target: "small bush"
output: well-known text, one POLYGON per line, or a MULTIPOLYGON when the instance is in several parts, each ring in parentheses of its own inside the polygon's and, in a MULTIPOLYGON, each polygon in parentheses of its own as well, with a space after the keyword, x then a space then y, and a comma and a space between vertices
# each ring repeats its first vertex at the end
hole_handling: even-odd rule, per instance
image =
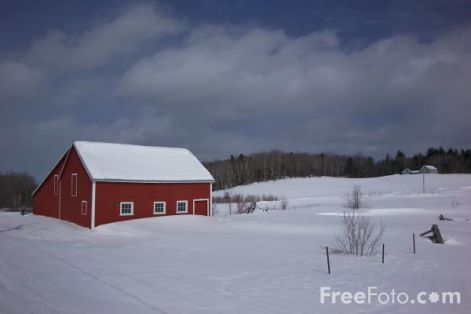
POLYGON ((286 210, 288 207, 288 199, 286 197, 282 197, 280 203, 281 208, 282 210, 286 210))
POLYGON ((451 206, 452 208, 456 208, 461 205, 459 201, 457 200, 456 199, 454 196, 451 202, 451 206))
POLYGON ((366 202, 364 198, 364 194, 362 193, 361 188, 360 186, 354 186, 351 192, 346 194, 345 199, 345 203, 344 207, 355 210, 366 207, 366 202))
POLYGON ((270 194, 271 195, 267 195, 263 194, 262 197, 262 201, 277 201, 278 199, 278 197, 274 196, 270 194))
POLYGON ((361 211, 354 210, 344 212, 341 222, 341 232, 335 236, 336 252, 359 256, 367 255, 367 256, 376 254, 378 247, 380 244, 385 229, 384 225, 372 222, 369 217, 364 215, 361 211))
POLYGON ((248 203, 254 202, 265 201, 278 201, 278 197, 271 195, 262 195, 262 197, 255 195, 248 195, 244 197, 244 195, 240 194, 235 194, 233 195, 228 192, 225 192, 223 196, 213 196, 213 202, 216 203, 238 203, 242 201, 244 201, 248 203))
POLYGON ((245 200, 247 203, 258 202, 262 199, 258 196, 254 195, 247 195, 245 198, 245 200))

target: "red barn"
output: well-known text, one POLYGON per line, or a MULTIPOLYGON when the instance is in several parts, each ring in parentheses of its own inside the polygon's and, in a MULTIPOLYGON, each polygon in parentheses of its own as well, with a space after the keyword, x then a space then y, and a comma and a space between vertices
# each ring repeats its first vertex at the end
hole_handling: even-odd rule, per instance
POLYGON ((132 219, 157 216, 188 214, 212 216, 211 205, 213 177, 188 149, 144 146, 80 141, 72 144, 44 180, 33 193, 33 213, 68 221, 90 228, 103 224, 132 219))

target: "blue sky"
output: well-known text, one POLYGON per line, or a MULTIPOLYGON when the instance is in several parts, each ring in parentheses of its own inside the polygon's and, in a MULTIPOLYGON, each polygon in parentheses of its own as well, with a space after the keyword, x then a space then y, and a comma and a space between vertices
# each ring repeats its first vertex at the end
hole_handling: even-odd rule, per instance
POLYGON ((0 156, 0 171, 15 170, 28 171, 41 178, 73 140, 92 140, 152 145, 189 147, 200 159, 207 160, 271 149, 314 152, 359 153, 380 157, 400 149, 408 153, 420 152, 432 145, 471 147, 471 93, 469 87, 471 76, 471 1, 169 1, 1 1, 0 5, 0 142, 3 152, 0 156))

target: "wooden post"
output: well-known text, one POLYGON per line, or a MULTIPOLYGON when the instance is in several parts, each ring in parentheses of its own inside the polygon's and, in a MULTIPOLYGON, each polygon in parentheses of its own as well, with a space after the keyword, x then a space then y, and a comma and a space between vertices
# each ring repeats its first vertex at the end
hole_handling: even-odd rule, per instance
POLYGON ((382 262, 384 265, 384 257, 385 249, 385 245, 383 242, 382 249, 382 262))
POLYGON ((416 246, 415 237, 415 233, 413 233, 413 254, 416 254, 416 246))
POLYGON ((433 224, 432 227, 433 234, 435 241, 435 243, 444 244, 444 241, 439 228, 437 224, 433 224))
POLYGON ((331 274, 330 264, 329 253, 328 247, 326 247, 327 264, 328 268, 328 274, 331 274))

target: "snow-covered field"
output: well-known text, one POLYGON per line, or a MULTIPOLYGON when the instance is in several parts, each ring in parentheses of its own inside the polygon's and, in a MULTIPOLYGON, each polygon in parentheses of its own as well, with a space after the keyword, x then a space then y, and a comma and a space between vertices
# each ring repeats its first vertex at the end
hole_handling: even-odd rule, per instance
MULTIPOLYGON (((220 205, 215 209, 216 217, 181 216, 145 219, 101 226, 92 231, 53 219, 31 215, 21 216, 17 213, 0 213, 0 313, 322 313, 468 313, 471 303, 471 175, 426 175, 426 194, 422 194, 422 177, 418 175, 395 176, 366 179, 323 178, 289 179, 237 187, 231 193, 285 196, 289 202, 288 210, 257 211, 249 215, 228 215, 226 207, 220 205), (343 211, 344 195, 358 184, 367 196, 370 217, 387 225, 384 240, 386 247, 385 265, 379 256, 369 257, 331 255, 332 275, 327 274, 324 246, 333 244, 333 235, 339 228, 339 216, 343 211), (405 291, 412 300, 420 292, 461 292, 461 304, 380 304, 374 297, 371 304, 342 304, 320 303, 321 286, 331 287, 332 291, 366 292, 368 286, 377 286, 376 292, 405 291), (446 241, 445 245, 432 244, 428 239, 417 237, 417 254, 412 254, 412 234, 428 230, 433 223, 438 223, 446 241), (437 221, 440 213, 456 221, 437 221)), ((261 207, 277 208, 278 203, 263 203, 261 207)), ((214 194, 222 195, 224 190, 214 194)))

